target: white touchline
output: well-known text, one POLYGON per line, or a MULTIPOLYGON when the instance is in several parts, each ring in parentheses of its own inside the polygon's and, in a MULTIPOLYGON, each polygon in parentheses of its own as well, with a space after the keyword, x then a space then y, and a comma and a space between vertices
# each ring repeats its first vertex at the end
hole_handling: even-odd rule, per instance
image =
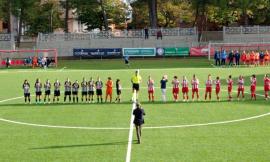
MULTIPOLYGON (((62 69, 46 69, 48 70, 38 69, 34 70, 30 69, 26 69, 24 70, 17 70, 1 71, 0 73, 18 73, 16 72, 20 73, 35 72, 67 72, 76 72, 93 71, 134 71, 137 69, 116 69, 108 70, 110 69, 105 70, 93 69, 72 69, 59 71, 62 69)), ((205 67, 203 68, 164 68, 146 69, 139 69, 142 70, 152 71, 167 70, 176 70, 185 69, 189 70, 190 69, 194 70, 199 69, 213 69, 213 67, 205 67)), ((255 69, 265 69, 270 67, 259 67, 255 69)), ((214 70, 218 70, 218 68, 214 68, 214 70)), ((232 70, 228 68, 229 69, 222 69, 225 70, 232 70)), ((240 68, 242 69, 247 68, 249 67, 243 67, 245 68, 240 68)), ((63 67, 66 68, 68 67, 63 67)))
POLYGON ((133 122, 134 118, 133 111, 135 109, 136 105, 135 101, 132 105, 131 115, 130 120, 130 126, 129 131, 128 142, 127 151, 126 158, 126 162, 130 162, 131 158, 132 140, 133 142, 133 122))

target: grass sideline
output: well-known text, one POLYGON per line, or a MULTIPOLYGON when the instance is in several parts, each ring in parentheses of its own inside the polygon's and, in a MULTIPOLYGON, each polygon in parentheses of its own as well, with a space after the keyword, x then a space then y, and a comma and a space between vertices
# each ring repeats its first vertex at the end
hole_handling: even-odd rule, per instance
MULTIPOLYGON (((83 60, 80 67, 80 61, 70 64, 66 62, 63 66, 69 65, 67 69, 59 70, 22 70, 9 70, 1 74, 0 84, 5 86, 0 86, 0 100, 23 96, 21 87, 23 79, 28 78, 32 87, 34 81, 38 76, 43 81, 49 77, 53 82, 56 78, 63 82, 68 76, 72 80, 93 77, 100 76, 104 82, 109 75, 114 79, 120 78, 123 86, 123 104, 78 104, 24 105, 22 98, 0 103, 0 118, 4 118, 17 121, 40 124, 93 127, 129 127, 131 105, 130 101, 130 78, 134 70, 126 68, 121 60, 116 60, 112 65, 106 65, 109 61, 103 64, 92 64, 88 66, 88 60, 83 60), (104 70, 102 69, 119 69, 117 70, 104 70)), ((143 129, 142 145, 138 145, 133 141, 132 148, 131 161, 233 161, 237 162, 256 161, 270 161, 270 154, 268 142, 270 137, 270 116, 236 123, 188 128, 156 129, 143 129)), ((1 146, 0 161, 74 161, 124 161, 126 155, 129 130, 84 130, 40 128, 7 123, 0 121, 0 142, 1 146)), ((141 89, 140 99, 146 112, 146 127, 215 122, 238 119, 264 114, 270 112, 269 102, 264 101, 260 95, 256 102, 249 100, 249 94, 246 94, 246 101, 240 101, 226 102, 227 96, 226 90, 222 92, 222 101, 217 103, 214 97, 212 102, 196 102, 180 103, 169 102, 165 104, 160 102, 147 103, 147 89, 141 89)), ((140 72, 143 78, 142 86, 146 87, 146 78, 151 74, 155 81, 157 87, 162 75, 167 74, 171 80, 174 75, 185 75, 190 79, 194 72, 200 80, 200 88, 204 88, 203 83, 209 73, 214 77, 218 75, 222 78, 222 89, 226 89, 225 80, 230 73, 235 81, 240 74, 245 76, 246 92, 249 92, 248 82, 249 76, 256 73, 258 81, 258 94, 263 94, 263 84, 262 79, 264 74, 270 71, 270 67, 248 68, 207 68, 203 65, 193 68, 187 63, 178 65, 177 60, 174 64, 167 60, 165 66, 160 62, 154 63, 150 60, 139 61, 136 66, 145 65, 140 72)), ((156 87, 156 101, 160 100, 160 89, 156 87)), ((172 101, 171 89, 167 89, 167 99, 172 101)), ((203 96, 204 89, 200 89, 200 95, 203 96)), ((192 64, 196 64, 195 60, 192 64)))

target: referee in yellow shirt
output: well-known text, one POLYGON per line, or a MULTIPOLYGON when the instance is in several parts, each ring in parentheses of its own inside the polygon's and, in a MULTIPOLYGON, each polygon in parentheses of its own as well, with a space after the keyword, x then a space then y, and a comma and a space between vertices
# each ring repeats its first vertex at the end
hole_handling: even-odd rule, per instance
POLYGON ((132 91, 133 89, 132 93, 133 91, 132 100, 133 102, 137 102, 135 101, 138 100, 139 91, 139 87, 142 80, 141 76, 139 74, 139 70, 136 70, 135 73, 134 77, 133 75, 131 79, 132 85, 132 91))

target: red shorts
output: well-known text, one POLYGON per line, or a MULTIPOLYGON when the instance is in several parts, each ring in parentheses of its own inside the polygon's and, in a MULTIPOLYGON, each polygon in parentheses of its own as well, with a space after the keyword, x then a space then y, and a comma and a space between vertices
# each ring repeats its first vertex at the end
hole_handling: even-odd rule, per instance
POLYGON ((238 88, 238 92, 244 92, 244 88, 238 88))
POLYGON ((154 90, 152 89, 147 91, 149 92, 147 93, 153 94, 154 92, 154 90))
POLYGON ((182 89, 182 93, 188 93, 189 91, 188 87, 183 87, 182 89))
POLYGON ((112 90, 106 90, 106 94, 108 95, 112 95, 112 90))
POLYGON ((256 86, 251 86, 250 88, 251 92, 255 92, 256 90, 256 86))
POLYGON ((264 86, 264 91, 269 91, 270 89, 270 87, 268 86, 264 86))
POLYGON ((179 88, 173 88, 173 92, 172 90, 173 94, 179 94, 179 88))
POLYGON ((196 89, 192 89, 193 94, 194 93, 197 92, 198 94, 198 88, 194 88, 196 89))
POLYGON ((216 89, 216 94, 220 93, 220 88, 218 86, 216 89))
POLYGON ((211 94, 212 90, 212 87, 206 87, 206 92, 210 92, 211 94))
POLYGON ((232 92, 232 87, 228 87, 228 92, 232 92))

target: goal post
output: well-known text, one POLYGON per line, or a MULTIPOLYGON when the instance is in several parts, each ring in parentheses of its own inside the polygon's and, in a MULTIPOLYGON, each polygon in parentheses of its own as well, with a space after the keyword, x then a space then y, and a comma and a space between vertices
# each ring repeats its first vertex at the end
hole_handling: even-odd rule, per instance
POLYGON ((219 50, 217 51, 226 50, 228 52, 232 50, 238 50, 239 52, 246 51, 261 51, 270 50, 270 42, 256 42, 236 43, 219 43, 209 42, 208 47, 208 58, 210 61, 212 56, 213 58, 214 54, 214 53, 210 51, 212 51, 219 50))
POLYGON ((33 50, 29 49, 26 50, 0 50, 0 66, 4 66, 6 65, 6 61, 9 60, 10 66, 32 66, 33 60, 33 59, 37 59, 38 61, 38 65, 42 66, 41 65, 41 60, 45 57, 47 61, 49 66, 53 66, 57 67, 58 61, 58 53, 57 49, 35 49, 33 50))

